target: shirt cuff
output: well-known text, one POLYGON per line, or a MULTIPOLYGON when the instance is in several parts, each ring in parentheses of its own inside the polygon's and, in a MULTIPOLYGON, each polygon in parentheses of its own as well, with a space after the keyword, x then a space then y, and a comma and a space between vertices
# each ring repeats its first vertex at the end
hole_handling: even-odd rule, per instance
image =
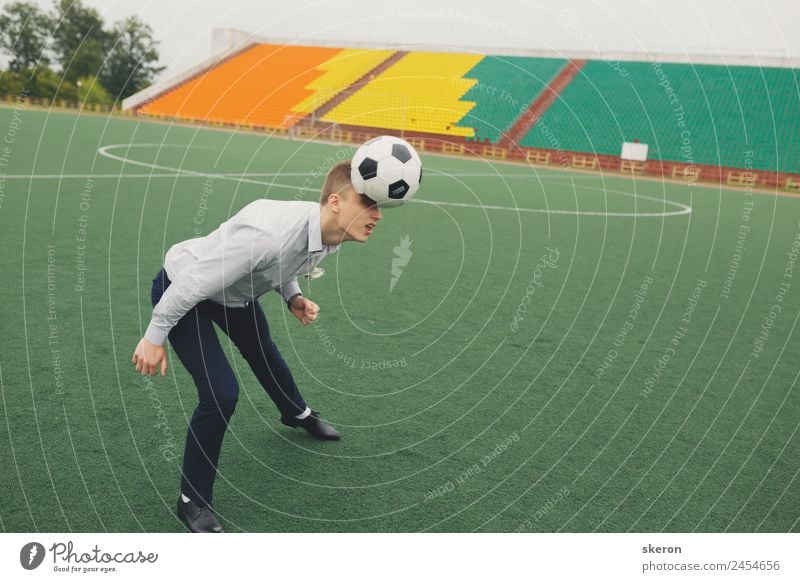
POLYGON ((162 329, 158 327, 151 321, 145 333, 144 338, 151 343, 157 345, 162 345, 166 342, 169 332, 162 329))
POLYGON ((285 302, 288 302, 291 297, 301 292, 300 286, 295 279, 291 281, 280 287, 280 292, 285 302))

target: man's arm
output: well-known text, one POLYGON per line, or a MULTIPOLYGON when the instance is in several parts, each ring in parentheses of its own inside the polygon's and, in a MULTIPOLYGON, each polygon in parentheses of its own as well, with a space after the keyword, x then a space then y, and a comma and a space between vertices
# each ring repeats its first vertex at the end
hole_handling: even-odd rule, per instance
POLYGON ((154 309, 150 324, 135 350, 132 359, 137 371, 149 375, 155 375, 160 367, 162 376, 166 376, 167 362, 165 343, 169 332, 186 313, 198 303, 254 270, 264 255, 269 251, 269 242, 257 238, 259 233, 253 227, 236 225, 235 230, 229 232, 221 244, 205 251, 203 257, 183 269, 167 289, 154 309))
POLYGON ((319 313, 319 306, 312 301, 304 297, 295 278, 280 287, 280 292, 292 314, 304 325, 310 325, 315 320, 319 313))
POLYGON ((201 301, 217 293, 234 282, 252 272, 269 249, 264 249, 264 241, 259 236, 264 234, 249 226, 237 225, 235 231, 229 233, 221 244, 205 252, 203 256, 182 270, 171 283, 154 309, 151 321, 143 338, 155 345, 163 345, 170 331, 186 313, 201 301))
POLYGON ((296 278, 295 276, 292 280, 286 283, 279 288, 280 293, 287 305, 291 308, 290 302, 294 297, 298 295, 302 295, 302 293, 296 278))

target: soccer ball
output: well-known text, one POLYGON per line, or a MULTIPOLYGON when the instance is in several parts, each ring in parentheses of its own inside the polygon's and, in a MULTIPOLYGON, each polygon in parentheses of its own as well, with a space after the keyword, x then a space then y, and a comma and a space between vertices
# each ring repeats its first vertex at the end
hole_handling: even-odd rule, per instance
POLYGON ((354 155, 351 165, 351 181, 356 192, 364 194, 383 207, 398 207, 412 198, 418 189, 422 178, 422 166, 420 158, 412 146, 404 140, 393 136, 379 136, 361 145, 354 155))

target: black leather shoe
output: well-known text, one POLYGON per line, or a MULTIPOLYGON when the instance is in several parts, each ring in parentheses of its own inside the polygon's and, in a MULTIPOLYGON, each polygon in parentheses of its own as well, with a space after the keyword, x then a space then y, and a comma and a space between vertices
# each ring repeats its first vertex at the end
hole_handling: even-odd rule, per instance
POLYGON ((177 515, 192 533, 224 533, 223 529, 210 507, 197 504, 192 500, 185 502, 179 497, 177 505, 177 515))
POLYGON ((298 419, 292 416, 282 416, 281 421, 284 425, 292 427, 299 427, 303 428, 316 438, 320 440, 338 440, 340 437, 338 431, 326 422, 320 419, 318 411, 312 410, 308 417, 302 419, 298 419))

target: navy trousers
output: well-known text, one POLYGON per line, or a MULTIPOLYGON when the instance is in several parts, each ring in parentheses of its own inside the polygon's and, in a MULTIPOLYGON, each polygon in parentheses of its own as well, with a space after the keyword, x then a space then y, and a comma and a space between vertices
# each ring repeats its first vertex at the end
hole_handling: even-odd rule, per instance
MULTIPOLYGON (((265 315, 258 301, 254 300, 242 308, 227 307, 205 299, 187 313, 170 332, 168 338, 173 350, 192 377, 197 388, 199 401, 188 427, 182 467, 181 492, 198 504, 211 506, 213 499, 213 485, 216 475, 220 452, 225 432, 238 400, 239 388, 235 375, 221 346, 213 325, 214 322, 227 334, 249 365, 257 378, 283 415, 294 416, 305 412, 306 406, 287 365, 271 338, 265 315)), ((171 283, 163 267, 153 280, 151 299, 154 307, 171 283)))

